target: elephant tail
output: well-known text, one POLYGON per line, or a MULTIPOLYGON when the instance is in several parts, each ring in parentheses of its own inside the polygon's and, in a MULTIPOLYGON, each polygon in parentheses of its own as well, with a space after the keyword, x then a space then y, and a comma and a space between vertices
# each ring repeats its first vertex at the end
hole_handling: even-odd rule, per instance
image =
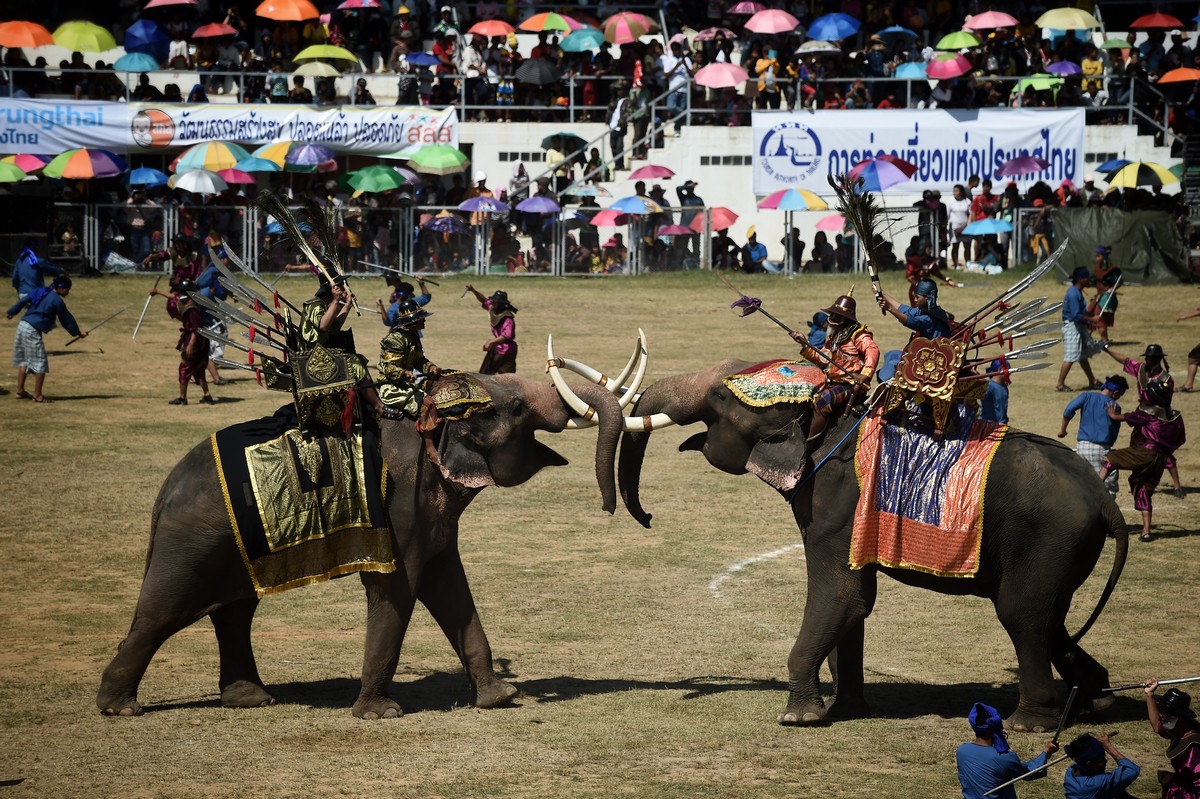
POLYGON ((1090 629, 1098 618, 1115 588, 1126 562, 1129 544, 1129 539, 1124 518, 1114 502, 1110 501, 1105 506, 1105 518, 1108 528, 1105 534, 1115 539, 1116 548, 1109 576, 1096 607, 1080 630, 1071 637, 1072 642, 1078 643, 1090 629))

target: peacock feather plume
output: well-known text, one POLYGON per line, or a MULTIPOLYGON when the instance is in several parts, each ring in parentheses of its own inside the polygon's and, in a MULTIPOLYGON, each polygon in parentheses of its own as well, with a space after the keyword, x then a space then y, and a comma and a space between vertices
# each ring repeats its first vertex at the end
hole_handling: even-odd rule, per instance
POLYGON ((835 192, 838 202, 837 208, 857 234, 870 265, 872 274, 877 274, 879 265, 879 253, 884 240, 878 232, 879 222, 884 210, 878 203, 874 195, 863 188, 863 179, 859 177, 851 177, 847 172, 836 176, 830 175, 827 180, 835 192))
POLYGON ((281 225, 286 235, 295 245, 310 263, 319 272, 327 272, 329 260, 318 255, 309 243, 306 235, 295 215, 279 196, 270 191, 264 190, 259 193, 255 203, 262 212, 275 218, 281 225))

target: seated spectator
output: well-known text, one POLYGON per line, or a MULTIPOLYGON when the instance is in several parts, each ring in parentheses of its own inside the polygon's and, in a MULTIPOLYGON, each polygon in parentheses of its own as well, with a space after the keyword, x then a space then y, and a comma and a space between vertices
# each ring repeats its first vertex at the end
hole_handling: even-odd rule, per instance
POLYGON ((311 91, 304 86, 304 77, 300 75, 293 76, 293 85, 287 96, 287 102, 294 104, 312 104, 314 99, 311 91))
POLYGON ((185 102, 178 84, 170 83, 164 87, 162 98, 164 102, 175 103, 180 103, 185 102))
POLYGON ((150 83, 149 75, 145 73, 139 74, 137 85, 131 94, 131 100, 138 102, 151 102, 161 100, 163 96, 162 92, 156 87, 150 83))

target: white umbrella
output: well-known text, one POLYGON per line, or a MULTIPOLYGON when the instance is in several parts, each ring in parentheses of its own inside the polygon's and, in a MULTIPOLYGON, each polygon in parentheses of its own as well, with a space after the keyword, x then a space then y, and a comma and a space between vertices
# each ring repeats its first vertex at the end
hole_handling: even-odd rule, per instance
POLYGON ((337 68, 326 62, 316 61, 312 61, 299 65, 293 72, 294 75, 300 75, 314 77, 333 77, 341 74, 337 68))
POLYGON ((174 188, 198 194, 216 194, 228 190, 228 185, 217 173, 203 169, 195 169, 176 175, 174 188))

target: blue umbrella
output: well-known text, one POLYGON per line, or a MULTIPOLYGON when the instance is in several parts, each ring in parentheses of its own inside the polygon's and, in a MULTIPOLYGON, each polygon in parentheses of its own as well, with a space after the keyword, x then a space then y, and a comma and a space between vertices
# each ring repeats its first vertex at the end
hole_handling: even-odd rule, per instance
POLYGON ((132 170, 129 174, 128 182, 132 185, 163 185, 167 183, 169 178, 167 174, 152 168, 140 167, 132 170))
POLYGON ((284 171, 282 167, 274 161, 256 156, 251 156, 237 162, 234 168, 246 172, 279 172, 284 171))
POLYGON ((634 195, 617 200, 609 208, 622 213, 637 214, 659 213, 663 210, 658 204, 649 199, 634 195))
POLYGON ((149 72, 159 69, 159 64, 153 56, 140 52, 128 52, 116 60, 113 64, 114 71, 135 72, 149 72))
POLYGON ((879 36, 889 43, 896 39, 907 38, 915 40, 918 34, 911 30, 898 25, 893 25, 876 32, 879 36))
POLYGON ((970 223, 963 229, 963 233, 969 235, 984 235, 1012 231, 1012 224, 1003 220, 991 218, 985 218, 985 219, 970 223))
POLYGON ((1097 167, 1097 171, 1104 173, 1109 173, 1114 172, 1132 163, 1132 161, 1124 159, 1113 159, 1102 164, 1097 167))
POLYGON ((927 77, 925 64, 920 62, 906 62, 897 67, 892 76, 898 78, 905 78, 922 79, 927 77))
POLYGON ((582 52, 597 49, 605 41, 603 32, 594 28, 585 27, 572 32, 560 41, 560 48, 566 52, 582 52))
MULTIPOLYGON (((264 229, 264 233, 270 235, 281 235, 285 232, 282 224, 277 221, 269 222, 264 229)), ((310 232, 312 228, 310 225, 304 222, 299 222, 299 229, 303 232, 310 232)))
POLYGON ((438 216, 430 219, 421 225, 422 228, 436 232, 456 234, 464 234, 469 232, 469 227, 465 222, 457 217, 451 216, 442 217, 438 216))
POLYGON ((835 41, 844 39, 856 33, 861 28, 861 23, 852 16, 840 12, 825 15, 814 20, 808 29, 807 36, 812 39, 827 41, 835 41))
POLYGON ((158 25, 149 19, 143 18, 134 22, 126 29, 123 44, 127 53, 142 53, 150 55, 161 61, 165 59, 168 53, 170 38, 158 25))
POLYGON ((439 59, 432 54, 421 51, 409 54, 406 57, 407 62, 415 66, 432 66, 440 63, 439 59))

